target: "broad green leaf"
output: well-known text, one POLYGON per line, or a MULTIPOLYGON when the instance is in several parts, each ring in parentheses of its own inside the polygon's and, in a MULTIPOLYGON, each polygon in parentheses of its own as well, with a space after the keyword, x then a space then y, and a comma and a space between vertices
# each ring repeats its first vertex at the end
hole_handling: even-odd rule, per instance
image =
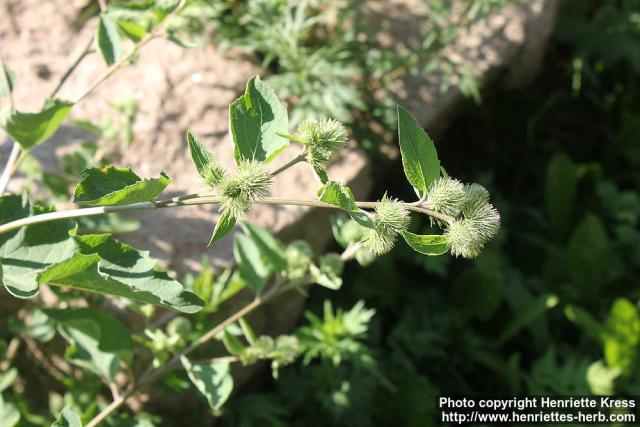
POLYGON ((127 298, 137 302, 159 305, 175 311, 190 313, 199 311, 205 304, 194 294, 184 290, 183 286, 165 272, 157 269, 155 260, 145 251, 138 251, 127 245, 118 242, 110 235, 87 235, 74 238, 80 248, 71 258, 50 267, 40 275, 39 281, 55 285, 68 286, 78 289, 127 298))
POLYGON ((440 235, 419 235, 408 232, 402 232, 402 236, 409 246, 417 252, 422 254, 434 256, 443 254, 448 252, 447 241, 446 236, 440 235))
POLYGON ((245 94, 229 105, 230 125, 231 133, 234 145, 234 156, 237 163, 243 160, 253 160, 269 162, 288 145, 288 140, 276 134, 279 133, 288 134, 288 117, 287 112, 280 102, 272 89, 257 76, 253 76, 247 83, 245 94))
POLYGON ((86 205, 124 205, 155 200, 172 181, 163 171, 158 178, 142 179, 129 168, 105 167, 107 168, 91 168, 83 171, 83 179, 76 187, 74 194, 74 201, 86 205))
POLYGON ((577 225, 570 238, 567 249, 567 269, 573 281, 579 288, 584 290, 595 291, 597 286, 602 284, 608 269, 608 259, 610 251, 609 244, 609 240, 603 225, 598 217, 592 214, 587 214, 577 225))
POLYGON ((559 153, 552 158, 547 167, 546 174, 545 191, 544 195, 546 208, 550 223, 556 231, 564 232, 572 217, 574 211, 577 188, 580 178, 578 168, 567 155, 563 153, 559 153))
POLYGON ((609 367, 620 369, 621 372, 628 374, 637 358, 640 341, 640 315, 636 306, 626 299, 619 298, 615 300, 610 312, 603 335, 604 349, 605 359, 609 367))
POLYGON ((230 215, 228 211, 224 211, 218 220, 215 227, 209 242, 207 246, 210 246, 223 238, 232 230, 236 223, 236 218, 230 215))
POLYGON ((135 43, 139 42, 145 36, 147 32, 145 28, 137 23, 132 21, 122 20, 122 19, 117 21, 117 24, 120 30, 131 40, 135 43))
POLYGON ((211 408, 215 411, 219 410, 229 397, 233 389, 233 379, 230 373, 229 362, 198 364, 192 365, 186 357, 182 357, 181 362, 191 381, 196 387, 206 398, 211 408))
POLYGON ((234 255, 239 267, 240 277, 246 281, 248 286, 253 289, 256 294, 260 294, 272 272, 267 263, 263 259, 258 246, 248 235, 236 234, 234 241, 234 255))
POLYGON ((432 140, 415 119, 404 107, 398 105, 397 109, 398 115, 398 123, 399 143, 402 157, 402 161, 405 174, 411 185, 423 192, 427 190, 431 183, 437 179, 440 175, 440 164, 435 146, 432 140))
POLYGON ((40 112, 34 113, 7 112, 0 121, 0 126, 6 131, 8 135, 18 143, 22 149, 28 150, 34 146, 43 142, 49 138, 60 126, 72 108, 73 103, 56 99, 47 103, 40 112))
POLYGON ((205 172, 207 167, 214 159, 213 155, 205 148, 191 132, 187 132, 187 140, 189 147, 191 157, 194 164, 199 175, 203 178, 205 178, 205 172))
MULTIPOLYGON (((32 225, 0 236, 0 263, 2 267, 2 282, 9 293, 20 298, 28 298, 37 295, 39 288, 39 274, 52 265, 63 261, 72 256, 77 247, 70 233, 75 230, 75 225, 72 221, 64 219, 32 225)), ((31 210, 25 198, 15 195, 0 197, 0 216, 2 223, 28 216, 31 210)))
MULTIPOLYGON (((15 73, 11 70, 5 65, 4 68, 4 72, 7 78, 7 80, 9 84, 9 92, 12 92, 15 86, 15 83, 16 77, 15 73)), ((3 82, 2 84, 3 79, 0 78, 0 98, 1 100, 6 94, 5 88, 3 82)), ((0 70, 1 73, 3 71, 1 70, 0 70)))
POLYGON ((249 223, 243 223, 243 228, 247 236, 251 238, 259 249, 261 254, 272 268, 272 271, 277 272, 284 271, 287 267, 287 261, 286 250, 283 244, 266 230, 249 223))
POLYGON ((70 409, 71 408, 66 407, 61 411, 60 415, 56 421, 50 427, 82 427, 81 417, 75 412, 70 409))
POLYGON ((44 311, 51 319, 57 323, 61 334, 71 345, 66 352, 66 356, 71 362, 111 381, 115 379, 120 363, 129 364, 133 357, 133 344, 131 333, 127 327, 114 318, 96 310, 87 308, 79 309, 70 309, 48 309, 44 311))
POLYGON ((118 30, 118 26, 109 15, 103 13, 100 16, 96 36, 96 41, 100 54, 108 65, 112 65, 120 58, 122 51, 122 41, 118 30))
POLYGON ((350 188, 340 183, 332 181, 327 181, 318 191, 318 196, 321 201, 334 205, 345 211, 352 212, 358 209, 356 205, 354 196, 350 188))

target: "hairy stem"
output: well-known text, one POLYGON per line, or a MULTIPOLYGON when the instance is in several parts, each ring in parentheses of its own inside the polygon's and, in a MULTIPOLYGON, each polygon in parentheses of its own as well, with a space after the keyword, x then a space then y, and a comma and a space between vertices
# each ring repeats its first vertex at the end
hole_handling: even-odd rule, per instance
MULTIPOLYGON (((213 194, 203 194, 198 193, 157 202, 143 202, 127 205, 102 206, 65 210, 46 213, 19 219, 0 225, 0 234, 15 230, 25 226, 41 223, 70 218, 85 217, 117 212, 166 208, 211 204, 217 204, 222 200, 220 196, 213 194)), ((295 206, 302 206, 333 209, 339 209, 337 206, 317 200, 293 199, 269 197, 254 203, 270 205, 295 206)), ((408 203, 403 203, 404 207, 411 211, 428 215, 451 224, 454 219, 448 215, 436 212, 428 208, 408 203)), ((356 207, 363 209, 375 209, 379 202, 368 202, 356 201, 356 207)))
POLYGON ((306 153, 304 150, 303 152, 299 154, 290 161, 279 168, 275 170, 271 173, 274 177, 288 169, 298 163, 305 161, 306 157, 305 158, 306 153))

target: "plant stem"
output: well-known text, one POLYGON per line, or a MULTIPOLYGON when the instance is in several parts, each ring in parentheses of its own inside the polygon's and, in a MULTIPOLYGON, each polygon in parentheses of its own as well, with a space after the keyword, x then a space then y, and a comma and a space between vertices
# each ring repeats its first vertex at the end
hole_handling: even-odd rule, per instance
POLYGON ((6 164, 0 177, 0 197, 4 194, 12 175, 15 168, 16 162, 21 150, 19 144, 14 142, 6 164))
POLYGON ((80 53, 73 61, 63 74, 59 80, 56 86, 53 90, 51 94, 49 95, 49 99, 53 99, 57 94, 68 79, 76 69, 85 57, 91 52, 95 37, 93 34, 84 48, 80 53))
MULTIPOLYGON (((115 212, 142 210, 211 204, 218 204, 222 198, 217 195, 203 194, 193 194, 157 202, 143 202, 127 205, 121 205, 103 206, 74 209, 46 213, 19 219, 0 225, 0 234, 15 230, 25 226, 58 220, 72 218, 92 216, 115 212)), ((269 197, 254 203, 270 205, 301 206, 334 209, 341 209, 334 205, 316 200, 293 199, 269 197)), ((411 211, 428 215, 451 224, 454 219, 448 215, 442 214, 425 207, 416 206, 410 203, 403 203, 404 207, 411 211)), ((356 201, 356 207, 363 209, 375 209, 379 202, 364 202, 356 201)))
POLYGON ((75 103, 79 102, 94 92, 97 88, 120 68, 137 54, 140 50, 143 47, 152 40, 162 35, 166 29, 166 23, 184 9, 188 2, 187 0, 182 0, 176 7, 156 28, 141 39, 128 54, 122 57, 116 62, 113 64, 88 87, 80 96, 76 98, 75 103))
POLYGON ((303 152, 299 154, 286 164, 275 170, 271 173, 274 177, 288 169, 298 163, 305 161, 306 157, 305 155, 305 151, 303 151, 303 152))

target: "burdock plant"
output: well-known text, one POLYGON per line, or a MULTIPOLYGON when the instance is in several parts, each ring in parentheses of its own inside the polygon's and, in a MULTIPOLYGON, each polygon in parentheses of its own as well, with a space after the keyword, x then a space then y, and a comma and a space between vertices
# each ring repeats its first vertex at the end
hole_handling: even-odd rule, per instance
MULTIPOLYGON (((233 380, 229 372, 229 357, 201 364, 193 364, 188 357, 204 344, 221 337, 233 360, 252 363, 261 358, 271 358, 275 364, 289 363, 298 353, 294 340, 285 345, 266 338, 256 338, 243 317, 284 292, 313 284, 335 289, 340 287, 343 262, 353 259, 370 259, 390 251, 401 238, 418 253, 438 256, 449 251, 454 255, 475 258, 499 230, 500 216, 490 203, 488 190, 477 184, 464 185, 455 179, 443 175, 434 143, 407 110, 398 106, 399 141, 405 175, 417 194, 416 201, 401 201, 386 194, 378 201, 357 201, 349 187, 329 178, 326 165, 345 147, 347 132, 343 125, 332 119, 309 120, 302 123, 295 134, 289 134, 288 114, 272 89, 256 76, 249 80, 244 94, 230 105, 229 111, 235 166, 225 169, 192 133, 187 133, 187 143, 196 171, 207 187, 206 192, 164 199, 159 196, 172 180, 162 172, 157 178, 142 179, 129 168, 104 167, 86 169, 74 192, 75 209, 56 211, 30 202, 25 195, 11 194, 0 197, 0 281, 10 293, 21 298, 35 297, 42 283, 129 299, 140 304, 155 305, 188 314, 217 307, 205 301, 157 267, 148 254, 121 243, 109 234, 78 235, 74 218, 126 211, 171 208, 201 204, 217 204, 220 212, 209 243, 214 244, 227 236, 239 221, 246 233, 234 237, 234 254, 238 262, 238 274, 243 284, 256 293, 255 299, 210 329, 199 331, 196 338, 188 344, 180 333, 169 333, 170 351, 163 347, 162 363, 142 370, 141 376, 129 378, 126 388, 114 394, 114 400, 88 422, 87 427, 95 427, 141 389, 181 365, 194 384, 206 397, 213 410, 218 410, 231 392, 233 380), (349 234, 355 241, 346 242, 343 254, 328 254, 315 261, 308 246, 298 243, 287 248, 268 233, 248 222, 248 214, 262 204, 303 206, 342 210, 352 217, 359 229, 349 234), (278 175, 300 162, 306 162, 320 182, 316 199, 286 199, 271 195, 272 184, 278 175), (410 215, 424 215, 443 230, 442 234, 420 235, 409 231, 410 215), (300 153, 291 160, 275 168, 270 165, 291 142, 300 144, 300 153), (227 332, 226 328, 236 322, 240 324, 249 347, 227 332), (204 372, 211 374, 217 383, 205 385, 204 372)), ((0 181, 0 193, 15 170, 13 163, 21 151, 26 154, 58 127, 73 104, 52 99, 41 113, 25 115, 10 108, 2 125, 15 142, 14 151, 0 181)), ((102 371, 112 387, 117 364, 111 364, 102 371)), ((83 316, 95 316, 88 309, 76 314, 83 316)), ((8 93, 10 89, 5 77, 4 88, 8 93)))

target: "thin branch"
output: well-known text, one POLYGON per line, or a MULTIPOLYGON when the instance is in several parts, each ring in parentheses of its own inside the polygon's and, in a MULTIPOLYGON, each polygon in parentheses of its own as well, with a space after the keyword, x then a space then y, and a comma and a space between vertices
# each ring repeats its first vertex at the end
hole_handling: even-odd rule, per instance
POLYGON ((49 99, 53 99, 57 94, 67 80, 72 74, 76 69, 82 61, 92 50, 93 42, 94 44, 95 35, 92 35, 87 44, 66 70, 61 77, 52 92, 49 96, 49 99))
POLYGON ((0 364, 0 371, 5 371, 10 367, 12 362, 15 357, 20 346, 20 340, 16 337, 12 338, 7 347, 5 354, 5 359, 0 364))
POLYGON ((299 154, 290 161, 279 168, 275 170, 271 173, 274 177, 288 169, 298 163, 305 161, 306 157, 306 153, 304 150, 303 152, 299 154))
POLYGON ((134 47, 129 54, 122 57, 116 62, 113 64, 88 87, 80 96, 76 98, 75 103, 79 102, 94 92, 97 88, 120 68, 135 56, 140 50, 143 47, 152 40, 164 34, 166 27, 166 23, 182 11, 189 1, 186 0, 182 0, 176 7, 156 28, 141 39, 134 47))
MULTIPOLYGON (((23 218, 0 225, 0 234, 15 230, 25 226, 63 219, 92 216, 115 212, 142 210, 211 204, 218 204, 222 198, 217 195, 194 194, 157 202, 143 202, 127 205, 102 206, 56 211, 23 218)), ((270 205, 301 206, 334 209, 341 209, 335 205, 316 200, 307 200, 269 197, 254 203, 270 205)), ((428 215, 451 224, 454 219, 448 215, 442 214, 425 207, 415 206, 410 203, 403 203, 404 207, 411 211, 428 215)), ((364 202, 356 201, 356 207, 363 209, 375 209, 379 202, 364 202)))
POLYGON ((13 141, 13 145, 6 164, 0 177, 0 197, 4 194, 12 175, 16 167, 16 161, 21 151, 20 145, 13 141))

